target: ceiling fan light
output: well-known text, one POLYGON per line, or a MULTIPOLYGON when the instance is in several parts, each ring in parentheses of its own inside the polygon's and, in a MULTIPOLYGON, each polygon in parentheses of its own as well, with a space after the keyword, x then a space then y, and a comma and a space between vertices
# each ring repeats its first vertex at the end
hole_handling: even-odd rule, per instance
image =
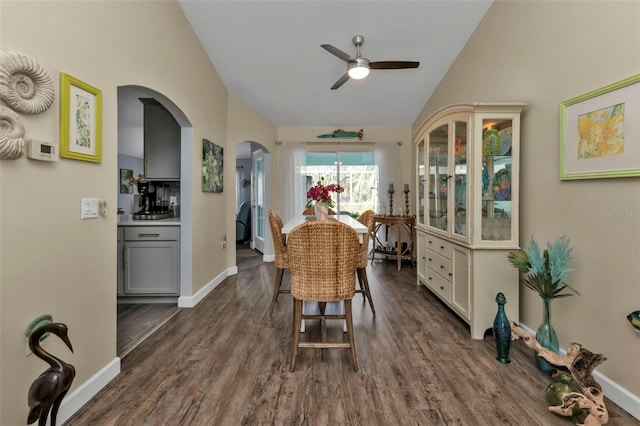
POLYGON ((362 79, 366 77, 369 73, 369 68, 365 66, 359 66, 355 65, 355 66, 349 68, 348 73, 349 77, 353 79, 362 79))
POLYGON ((357 79, 363 79, 368 75, 370 70, 369 65, 369 61, 368 59, 357 56, 354 61, 349 63, 347 72, 350 78, 357 79))

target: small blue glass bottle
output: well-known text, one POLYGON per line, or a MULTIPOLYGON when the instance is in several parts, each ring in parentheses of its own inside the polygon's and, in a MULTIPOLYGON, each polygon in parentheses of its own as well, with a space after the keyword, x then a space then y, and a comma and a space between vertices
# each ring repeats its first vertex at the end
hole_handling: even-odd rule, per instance
POLYGON ((503 363, 510 363, 509 354, 511 338, 511 327, 508 319, 505 313, 504 306, 506 303, 506 299, 503 293, 499 292, 495 299, 498 305, 498 310, 493 325, 493 334, 495 339, 497 352, 497 360, 503 363))

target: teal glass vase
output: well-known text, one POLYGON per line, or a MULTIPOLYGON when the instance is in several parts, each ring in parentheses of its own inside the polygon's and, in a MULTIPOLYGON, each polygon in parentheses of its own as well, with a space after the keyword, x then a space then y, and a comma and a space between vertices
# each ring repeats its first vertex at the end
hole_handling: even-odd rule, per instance
POLYGON ((509 354, 511 338, 511 327, 505 312, 504 306, 506 303, 506 299, 503 293, 498 293, 495 299, 498 305, 498 310, 493 325, 493 333, 496 344, 497 356, 497 360, 503 363, 510 363, 509 354))
MULTIPOLYGON (((551 298, 547 298, 543 297, 543 316, 541 325, 538 328, 535 337, 538 342, 543 347, 554 352, 554 353, 559 354, 559 342, 555 331, 551 324, 551 298)), ((557 368, 546 361, 546 360, 539 356, 537 350, 535 353, 535 361, 538 368, 542 371, 548 373, 550 373, 557 368)))

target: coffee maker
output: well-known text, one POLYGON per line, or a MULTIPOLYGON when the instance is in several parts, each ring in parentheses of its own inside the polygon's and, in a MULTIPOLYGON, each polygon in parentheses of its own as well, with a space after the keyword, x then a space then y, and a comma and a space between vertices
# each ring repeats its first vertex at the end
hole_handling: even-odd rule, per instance
POLYGON ((154 194, 149 192, 149 182, 145 180, 140 180, 137 185, 138 192, 140 195, 138 205, 138 213, 141 214, 149 215, 153 213, 155 209, 155 200, 153 196, 154 194))

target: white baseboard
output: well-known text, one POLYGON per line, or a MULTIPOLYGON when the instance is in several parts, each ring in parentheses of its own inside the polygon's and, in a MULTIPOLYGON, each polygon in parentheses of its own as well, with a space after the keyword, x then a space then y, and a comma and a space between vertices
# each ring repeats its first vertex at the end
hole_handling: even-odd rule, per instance
MULTIPOLYGON (((58 414, 57 423, 62 424, 77 412, 85 404, 99 392, 103 388, 120 373, 121 367, 121 359, 118 356, 109 363, 88 380, 82 384, 70 394, 66 396, 61 405, 58 414)), ((48 424, 50 424, 50 418, 48 418, 48 424)))
MULTIPOLYGON (((596 370, 592 373, 596 380, 601 386, 605 397, 612 401, 621 408, 640 421, 640 397, 632 393, 596 370)), ((525 325, 521 324, 517 324, 528 333, 535 336, 536 332, 525 325)), ((566 355, 566 351, 564 348, 560 348, 561 355, 566 355)))
POLYGON ((238 273, 237 266, 233 266, 223 271, 193 296, 182 296, 178 298, 178 307, 190 308, 194 307, 227 277, 238 273))

